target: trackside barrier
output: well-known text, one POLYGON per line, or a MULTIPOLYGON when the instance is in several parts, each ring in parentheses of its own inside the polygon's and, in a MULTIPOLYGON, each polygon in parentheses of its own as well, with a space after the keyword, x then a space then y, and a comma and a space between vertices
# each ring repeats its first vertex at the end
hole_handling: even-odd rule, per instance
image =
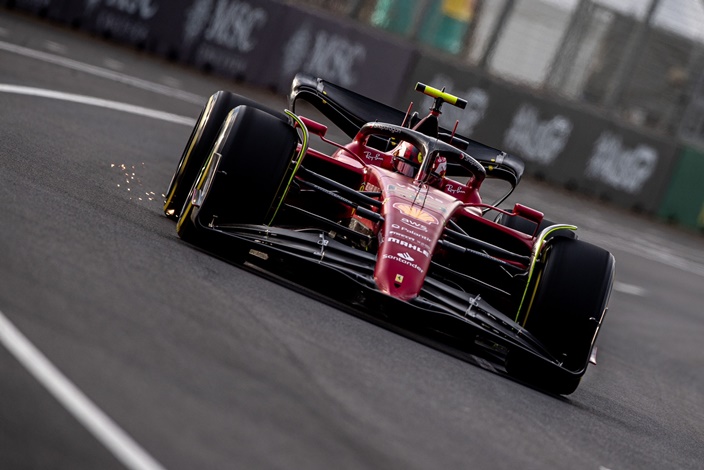
POLYGON ((300 71, 317 75, 371 97, 389 103, 396 96, 402 78, 406 76, 417 54, 414 47, 396 40, 389 34, 365 25, 322 12, 317 13, 270 0, 15 0, 7 0, 16 8, 72 25, 97 35, 172 59, 179 60, 226 77, 273 89, 280 93, 288 93, 293 76, 300 71))
MULTIPOLYGON (((446 86, 448 90, 466 99, 469 103, 464 111, 445 105, 441 119, 444 127, 453 128, 456 119, 460 120, 459 133, 524 158, 527 173, 550 182, 613 202, 621 206, 654 214, 659 207, 675 163, 675 144, 666 139, 625 127, 575 103, 531 92, 523 88, 488 77, 470 69, 448 64, 440 59, 422 56, 408 77, 439 87, 446 86)), ((397 106, 406 107, 410 101, 420 102, 420 96, 412 91, 412 86, 407 82, 404 87, 408 91, 399 98, 397 106)), ((422 103, 414 109, 429 107, 431 102, 422 98, 422 103)))
POLYGON ((689 147, 683 147, 680 152, 680 157, 675 168, 658 214, 662 218, 693 228, 704 230, 704 186, 702 182, 704 177, 704 151, 689 147))
POLYGON ((294 75, 300 71, 325 78, 329 81, 354 90, 359 93, 390 104, 397 94, 401 83, 415 60, 416 52, 412 46, 392 40, 390 35, 368 26, 329 14, 290 7, 286 13, 286 20, 276 35, 278 41, 267 54, 265 59, 266 67, 262 68, 256 81, 281 93, 288 93, 294 75))
MULTIPOLYGON (((429 104, 422 96, 412 91, 416 81, 443 87, 470 102, 464 112, 449 106, 444 107, 443 124, 451 128, 456 118, 461 120, 459 133, 525 158, 528 173, 556 184, 576 189, 622 206, 691 222, 693 215, 672 208, 673 201, 682 199, 677 186, 690 182, 678 173, 670 183, 676 161, 675 144, 665 139, 626 127, 577 104, 542 95, 454 63, 452 58, 437 58, 378 30, 346 18, 302 9, 272 0, 0 0, 0 4, 74 26, 98 35, 235 79, 287 93, 293 76, 300 71, 320 76, 368 96, 403 109, 413 100, 421 114, 429 104)), ((677 171, 684 175, 697 159, 685 151, 677 171)))

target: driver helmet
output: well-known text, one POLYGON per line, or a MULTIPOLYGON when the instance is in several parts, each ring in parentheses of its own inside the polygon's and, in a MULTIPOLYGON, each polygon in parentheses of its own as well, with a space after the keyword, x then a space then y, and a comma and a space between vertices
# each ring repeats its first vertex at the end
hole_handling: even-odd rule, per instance
POLYGON ((415 177, 420 167, 422 160, 422 156, 417 148, 408 142, 401 142, 396 148, 393 153, 393 163, 396 171, 411 178, 415 177))

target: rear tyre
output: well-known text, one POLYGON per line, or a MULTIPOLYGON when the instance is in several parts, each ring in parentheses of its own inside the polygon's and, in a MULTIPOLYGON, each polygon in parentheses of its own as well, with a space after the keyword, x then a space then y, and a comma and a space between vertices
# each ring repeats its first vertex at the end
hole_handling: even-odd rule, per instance
POLYGON ((298 142, 298 134, 291 125, 261 110, 247 106, 238 106, 227 116, 211 150, 195 181, 185 202, 178 221, 177 230, 180 237, 189 242, 198 243, 201 225, 221 224, 265 224, 273 203, 285 188, 284 178, 293 159, 298 142))
POLYGON ((572 374, 551 373, 549 368, 531 367, 532 361, 525 357, 508 357, 507 368, 510 374, 543 388, 563 394, 572 393, 578 386, 579 380, 586 370, 591 352, 606 311, 614 277, 614 258, 609 252, 601 248, 579 240, 557 237, 547 245, 544 265, 529 303, 525 320, 525 328, 542 343, 551 354, 562 363, 562 367, 569 370, 572 374))
POLYGON ((165 196, 164 212, 167 217, 176 220, 194 182, 205 162, 221 127, 228 113, 237 106, 245 105, 261 109, 285 121, 286 117, 282 114, 242 96, 226 91, 218 91, 209 98, 199 117, 187 142, 178 165, 165 196))

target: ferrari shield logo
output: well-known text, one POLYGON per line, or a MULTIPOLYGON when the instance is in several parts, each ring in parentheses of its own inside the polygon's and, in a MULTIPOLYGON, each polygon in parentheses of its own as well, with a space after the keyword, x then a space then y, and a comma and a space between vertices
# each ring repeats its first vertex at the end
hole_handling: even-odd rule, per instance
POLYGON ((397 274, 395 278, 395 282, 399 284, 401 284, 403 282, 404 276, 400 274, 397 274))

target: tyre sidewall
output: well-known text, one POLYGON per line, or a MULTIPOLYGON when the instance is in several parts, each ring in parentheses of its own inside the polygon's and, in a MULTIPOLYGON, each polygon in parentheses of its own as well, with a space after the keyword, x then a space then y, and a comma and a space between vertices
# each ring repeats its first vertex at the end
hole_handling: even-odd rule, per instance
MULTIPOLYGON (((291 125, 259 109, 240 105, 231 112, 221 130, 221 139, 217 140, 213 153, 220 154, 219 160, 213 180, 205 195, 200 213, 217 219, 217 223, 231 223, 264 224, 274 200, 283 187, 282 183, 293 158, 298 140, 296 131, 291 125)), ((201 217, 201 223, 206 223, 201 217)))
POLYGON ((586 368, 590 353, 603 319, 611 290, 614 266, 613 256, 607 251, 601 248, 579 240, 557 237, 548 244, 545 262, 525 326, 532 334, 538 338, 557 359, 564 359, 566 368, 576 371, 586 368))

